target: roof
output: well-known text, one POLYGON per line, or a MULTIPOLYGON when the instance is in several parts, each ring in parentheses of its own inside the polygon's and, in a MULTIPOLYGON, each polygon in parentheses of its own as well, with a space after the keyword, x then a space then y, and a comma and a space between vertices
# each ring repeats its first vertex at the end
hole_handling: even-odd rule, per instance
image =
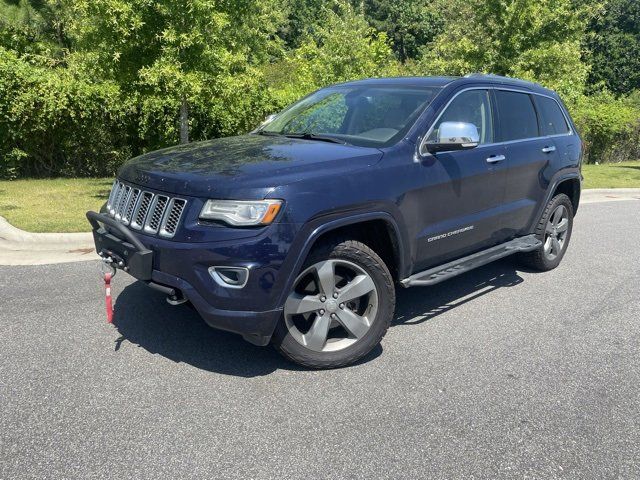
POLYGON ((432 76, 434 77, 419 77, 389 77, 371 78, 341 83, 340 85, 359 86, 384 85, 412 86, 433 87, 442 87, 460 78, 461 77, 432 76))
POLYGON ((454 84, 464 85, 478 83, 482 83, 506 85, 524 88, 532 91, 545 92, 549 93, 550 91, 539 84, 534 82, 508 77, 491 74, 471 73, 463 77, 445 76, 419 77, 386 77, 365 79, 342 83, 339 85, 360 86, 388 85, 405 86, 432 87, 443 87, 454 84))

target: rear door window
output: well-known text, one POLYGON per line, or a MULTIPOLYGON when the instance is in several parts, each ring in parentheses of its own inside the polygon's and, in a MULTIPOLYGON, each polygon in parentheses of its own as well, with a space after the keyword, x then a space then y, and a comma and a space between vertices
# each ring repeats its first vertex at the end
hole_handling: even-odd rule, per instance
POLYGON ((537 117, 533 102, 529 94, 510 91, 498 90, 495 91, 499 122, 498 141, 511 141, 537 137, 540 136, 537 117))
POLYGON ((565 118, 559 105, 554 99, 548 97, 536 96, 536 101, 541 119, 542 133, 544 135, 553 135, 569 133, 570 130, 565 118))

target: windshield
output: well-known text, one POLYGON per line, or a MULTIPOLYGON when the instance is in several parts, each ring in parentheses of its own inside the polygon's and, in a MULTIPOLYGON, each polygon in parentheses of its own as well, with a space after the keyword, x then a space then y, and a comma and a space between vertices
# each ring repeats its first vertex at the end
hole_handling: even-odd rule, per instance
POLYGON ((419 115, 441 89, 436 87, 362 86, 337 86, 320 90, 306 97, 277 115, 275 119, 260 128, 257 133, 321 139, 336 139, 353 145, 382 147, 393 144, 405 134, 419 115))

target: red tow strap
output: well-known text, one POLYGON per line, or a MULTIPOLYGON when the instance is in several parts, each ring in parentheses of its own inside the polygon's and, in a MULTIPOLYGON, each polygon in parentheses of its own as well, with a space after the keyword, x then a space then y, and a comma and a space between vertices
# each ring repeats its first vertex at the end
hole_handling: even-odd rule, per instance
POLYGON ((106 272, 104 273, 105 293, 105 301, 106 307, 107 323, 113 323, 113 311, 111 291, 111 285, 112 273, 106 272))

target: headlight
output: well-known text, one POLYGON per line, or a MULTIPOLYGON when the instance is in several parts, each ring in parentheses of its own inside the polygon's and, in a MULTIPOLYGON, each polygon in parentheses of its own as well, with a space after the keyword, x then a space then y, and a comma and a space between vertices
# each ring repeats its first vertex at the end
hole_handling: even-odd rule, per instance
POLYGON ((282 200, 241 201, 229 200, 208 200, 205 204, 200 214, 200 219, 217 220, 223 221, 231 225, 236 226, 267 225, 273 221, 279 211, 282 204, 282 200))

